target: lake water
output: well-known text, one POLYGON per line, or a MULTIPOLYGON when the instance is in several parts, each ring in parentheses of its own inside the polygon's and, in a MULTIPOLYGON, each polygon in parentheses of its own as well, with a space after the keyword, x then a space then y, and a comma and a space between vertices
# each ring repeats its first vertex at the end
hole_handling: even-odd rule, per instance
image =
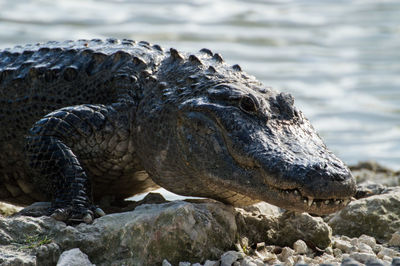
POLYGON ((197 0, 193 1, 141 0, 100 1, 78 0, 0 0, 0 48, 21 44, 51 40, 115 37, 149 41, 167 47, 174 47, 187 51, 194 51, 206 47, 222 54, 226 61, 232 64, 239 63, 245 71, 255 76, 265 84, 293 94, 297 105, 311 121, 331 149, 349 165, 365 160, 374 160, 396 169, 400 169, 400 0, 338 0, 332 1, 314 0, 274 0, 270 1, 254 0, 197 0))

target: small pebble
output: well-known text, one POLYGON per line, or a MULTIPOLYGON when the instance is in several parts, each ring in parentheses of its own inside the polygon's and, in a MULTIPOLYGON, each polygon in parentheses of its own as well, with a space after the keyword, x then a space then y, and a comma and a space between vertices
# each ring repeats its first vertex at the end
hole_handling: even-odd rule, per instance
POLYGON ((373 254, 358 252, 354 252, 350 254, 350 257, 360 262, 365 264, 366 262, 370 260, 375 260, 377 255, 373 254))
POLYGON ((333 248, 333 253, 334 257, 341 257, 343 253, 339 248, 335 248, 334 250, 333 248))
POLYGON ((247 257, 244 258, 241 262, 240 266, 258 266, 253 262, 252 258, 247 256, 247 257))
POLYGON ((325 253, 331 255, 333 255, 333 251, 332 247, 328 247, 325 249, 325 253))
POLYGON ((376 246, 376 242, 375 238, 371 237, 372 236, 364 235, 364 234, 359 237, 359 241, 368 245, 372 248, 374 248, 376 246))
POLYGON ((225 252, 221 257, 221 266, 230 266, 237 260, 242 257, 240 253, 235 251, 227 251, 229 252, 225 252))
MULTIPOLYGON (((388 256, 385 256, 381 259, 384 261, 388 262, 390 264, 392 262, 392 258, 388 256)), ((400 264, 398 265, 400 266, 400 264)))
POLYGON ((167 261, 169 260, 164 259, 162 263, 162 266, 173 266, 167 261))
POLYGON ((304 256, 300 255, 295 255, 297 256, 293 256, 294 258, 295 263, 296 261, 296 265, 301 264, 306 264, 304 260, 304 256))
POLYGON ((349 241, 347 242, 350 242, 351 245, 355 246, 359 243, 359 239, 357 238, 353 238, 349 241))
POLYGON ((383 247, 382 247, 380 251, 378 253, 378 255, 377 253, 378 258, 382 259, 384 256, 388 256, 393 258, 394 257, 399 257, 400 255, 400 253, 397 251, 389 248, 383 247))
POLYGON ((255 250, 255 255, 263 261, 266 262, 264 261, 276 260, 277 258, 276 254, 269 252, 265 249, 266 250, 261 250, 259 251, 255 250))
POLYGON ((350 244, 351 243, 345 240, 335 240, 334 244, 334 248, 335 247, 346 253, 349 253, 355 248, 350 244))
POLYGON ((394 259, 393 257, 392 264, 394 266, 400 266, 400 257, 395 257, 394 259))
POLYGON ((298 240, 293 244, 293 248, 296 253, 301 254, 306 254, 308 250, 307 244, 302 240, 298 240))
POLYGON ((374 250, 368 245, 362 242, 360 242, 357 245, 359 253, 360 252, 365 253, 376 254, 372 251, 374 250))
POLYGON ((284 247, 282 250, 281 254, 278 255, 278 259, 283 262, 287 262, 288 258, 290 258, 294 255, 295 251, 288 247, 284 247))
POLYGON ((206 260, 204 264, 204 266, 215 266, 219 265, 219 262, 217 261, 206 260))
MULTIPOLYGON (((58 260, 57 265, 63 266, 78 265, 86 266, 90 266, 95 265, 90 262, 90 261, 87 255, 84 253, 78 248, 73 248, 62 253, 58 260)), ((21 264, 12 264, 15 265, 23 265, 21 264)))
POLYGON ((286 266, 286 265, 290 266, 294 265, 295 262, 294 261, 293 257, 289 257, 289 259, 288 257, 284 264, 286 266))
POLYGON ((382 261, 378 259, 372 259, 374 260, 370 260, 365 263, 366 266, 385 266, 386 264, 382 261))
POLYGON ((332 255, 326 254, 322 254, 324 255, 315 258, 315 260, 320 260, 317 262, 322 263, 326 261, 336 260, 335 259, 332 255))
POLYGON ((373 252, 377 254, 378 253, 379 253, 383 246, 379 244, 376 244, 373 248, 373 252))
POLYGON ((350 242, 352 239, 347 236, 343 235, 339 237, 341 238, 340 239, 345 241, 350 242))
POLYGON ((263 260, 262 262, 260 259, 256 259, 252 261, 254 262, 256 266, 264 266, 263 260))
POLYGON ((393 233, 391 238, 388 243, 391 246, 400 247, 400 231, 396 231, 398 232, 393 233))
POLYGON ((299 266, 310 266, 308 264, 303 261, 297 263, 294 265, 299 266))
POLYGON ((265 242, 259 242, 261 243, 257 243, 256 248, 257 250, 262 249, 263 249, 267 246, 265 246, 265 242))
POLYGON ((189 262, 179 262, 179 266, 191 266, 191 263, 189 262))
POLYGON ((340 265, 345 266, 357 266, 361 265, 360 263, 353 259, 349 257, 346 257, 348 258, 344 258, 342 261, 342 264, 340 265))

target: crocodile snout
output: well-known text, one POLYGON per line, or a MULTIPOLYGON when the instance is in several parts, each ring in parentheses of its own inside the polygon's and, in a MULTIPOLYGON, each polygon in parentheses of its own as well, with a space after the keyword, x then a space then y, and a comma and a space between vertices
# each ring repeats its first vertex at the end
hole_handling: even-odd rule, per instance
POLYGON ((351 197, 355 194, 356 190, 356 186, 355 181, 348 167, 343 164, 339 165, 337 163, 331 164, 326 163, 322 165, 318 163, 313 165, 306 170, 304 178, 299 180, 303 180, 307 181, 301 184, 301 191, 303 195, 316 198, 323 199, 345 199, 351 197))

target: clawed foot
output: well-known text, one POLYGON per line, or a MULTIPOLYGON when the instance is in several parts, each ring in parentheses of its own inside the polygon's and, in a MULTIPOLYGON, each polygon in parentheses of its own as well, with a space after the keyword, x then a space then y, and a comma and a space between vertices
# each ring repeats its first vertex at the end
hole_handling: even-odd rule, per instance
POLYGON ((53 209, 50 210, 51 214, 50 216, 55 219, 59 221, 62 221, 68 224, 75 224, 83 222, 88 224, 92 223, 94 219, 105 215, 105 212, 100 208, 96 206, 92 206, 89 208, 76 208, 72 206, 67 206, 69 207, 53 209))
POLYGON ((37 217, 44 216, 49 216, 59 221, 62 221, 68 224, 77 224, 83 222, 88 224, 92 223, 95 218, 101 217, 105 215, 105 212, 100 208, 96 206, 92 206, 88 208, 78 208, 71 206, 61 208, 57 208, 51 207, 51 202, 37 202, 23 209, 17 213, 12 216, 20 216, 18 215, 27 216, 37 217))

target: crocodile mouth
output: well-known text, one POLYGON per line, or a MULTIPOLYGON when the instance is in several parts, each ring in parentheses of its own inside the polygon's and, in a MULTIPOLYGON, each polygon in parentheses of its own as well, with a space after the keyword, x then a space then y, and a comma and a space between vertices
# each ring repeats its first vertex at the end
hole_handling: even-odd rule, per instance
POLYGON ((300 189, 280 189, 268 185, 261 188, 257 193, 252 189, 248 189, 250 193, 243 193, 246 191, 246 187, 241 187, 240 192, 233 186, 226 187, 226 184, 220 184, 217 189, 213 189, 214 197, 220 201, 237 207, 247 206, 258 202, 263 201, 288 210, 300 212, 306 212, 317 215, 323 215, 335 212, 347 206, 354 198, 350 197, 341 199, 318 199, 301 195, 300 189))
POLYGON ((267 185, 267 187, 263 186, 256 193, 253 188, 249 189, 244 187, 240 187, 240 191, 233 186, 228 187, 232 194, 227 197, 221 197, 219 191, 217 194, 220 201, 239 207, 250 205, 258 202, 263 201, 288 210, 299 212, 306 212, 317 215, 323 215, 332 213, 344 208, 352 201, 356 199, 352 197, 342 198, 320 199, 302 195, 299 189, 281 189, 267 185), (243 193, 248 189, 249 193, 243 193))
MULTIPOLYGON (((294 184, 289 186, 286 188, 280 188, 270 184, 265 176, 268 175, 262 168, 260 164, 252 158, 242 156, 235 152, 229 139, 228 134, 218 118, 213 118, 214 121, 221 132, 228 153, 239 167, 253 173, 253 175, 258 175, 263 180, 262 184, 258 184, 257 190, 251 187, 241 187, 238 189, 230 185, 230 189, 243 195, 243 189, 248 190, 247 197, 248 197, 256 201, 264 201, 285 209, 300 212, 306 212, 318 215, 323 215, 335 212, 347 206, 354 198, 350 196, 346 197, 319 198, 307 195, 302 187, 294 184)), ((223 200, 233 205, 243 205, 240 201, 230 202, 228 199, 223 200)), ((250 202, 247 198, 243 203, 250 202)))
POLYGON ((329 214, 337 211, 347 206, 355 198, 349 197, 340 199, 338 198, 324 199, 320 199, 302 195, 299 189, 292 189, 286 190, 273 187, 269 187, 277 194, 276 201, 278 201, 277 205, 288 210, 301 211, 319 215, 329 214))

